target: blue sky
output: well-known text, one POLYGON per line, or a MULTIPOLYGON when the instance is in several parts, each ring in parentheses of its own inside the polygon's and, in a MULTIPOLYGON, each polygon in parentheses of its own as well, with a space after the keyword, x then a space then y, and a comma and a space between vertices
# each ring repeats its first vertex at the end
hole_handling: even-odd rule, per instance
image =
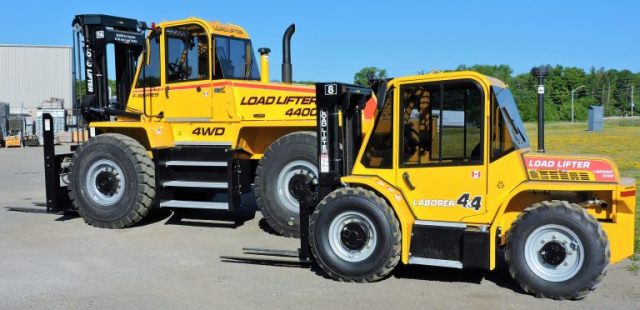
POLYGON ((280 79, 281 35, 289 23, 296 22, 297 30, 292 42, 292 55, 295 80, 328 80, 351 81, 355 72, 366 66, 375 66, 386 69, 390 76, 411 75, 420 70, 451 69, 460 64, 510 64, 516 73, 527 72, 532 66, 545 63, 588 68, 592 66, 639 71, 638 50, 640 43, 640 1, 376 1, 332 1, 161 1, 52 1, 44 3, 28 0, 4 2, 0 18, 0 44, 71 45, 71 20, 76 13, 101 13, 136 18, 147 22, 179 19, 191 16, 241 25, 249 32, 255 47, 271 47, 271 79, 280 79))

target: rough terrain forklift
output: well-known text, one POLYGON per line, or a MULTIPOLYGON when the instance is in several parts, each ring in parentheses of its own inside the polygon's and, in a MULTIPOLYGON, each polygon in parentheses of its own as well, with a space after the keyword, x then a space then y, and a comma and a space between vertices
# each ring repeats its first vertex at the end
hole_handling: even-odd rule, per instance
POLYGON ((372 90, 359 86, 337 83, 316 83, 319 177, 303 174, 296 176, 293 194, 301 200, 301 248, 297 251, 244 248, 245 254, 287 257, 298 259, 265 259, 261 256, 221 257, 229 261, 283 264, 316 263, 331 277, 339 281, 356 282, 376 281, 387 277, 399 263, 456 268, 474 268, 494 270, 498 253, 504 253, 510 273, 526 292, 542 297, 558 299, 579 299, 595 288, 604 275, 609 264, 616 263, 633 254, 636 188, 634 179, 621 178, 615 164, 606 157, 546 154, 544 148, 543 106, 545 66, 532 71, 539 80, 539 144, 537 152, 533 152, 510 90, 499 80, 473 72, 453 72, 404 77, 378 82, 372 90), (363 134, 358 124, 363 103, 374 91, 377 95, 378 108, 372 131, 363 134))
POLYGON ((75 84, 78 92, 86 92, 74 107, 82 117, 81 124, 88 123, 90 140, 74 147, 73 153, 55 154, 51 142, 46 148, 47 206, 50 211, 60 211, 69 208, 76 209, 88 224, 99 227, 118 228, 130 226, 141 220, 152 207, 232 210, 238 207, 241 194, 249 192, 253 183, 257 203, 269 225, 279 233, 289 237, 299 235, 298 202, 291 194, 292 179, 298 174, 317 175, 315 152, 315 91, 313 86, 292 85, 290 41, 295 29, 294 24, 288 27, 283 38, 282 84, 269 82, 269 48, 259 48, 262 75, 259 70, 247 32, 238 26, 192 18, 149 26, 137 20, 104 15, 78 15, 73 19, 75 84), (110 99, 109 80, 115 79, 117 100, 110 99), (108 70, 108 64, 115 64, 115 71, 108 70))

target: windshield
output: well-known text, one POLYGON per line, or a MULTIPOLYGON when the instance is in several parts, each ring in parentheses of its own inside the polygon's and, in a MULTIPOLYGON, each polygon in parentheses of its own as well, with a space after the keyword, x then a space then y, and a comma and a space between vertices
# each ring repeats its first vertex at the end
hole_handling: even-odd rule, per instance
POLYGON ((510 90, 506 88, 501 88, 496 86, 492 86, 492 90, 495 96, 502 115, 512 138, 515 148, 524 148, 529 146, 529 140, 520 117, 517 107, 510 90))
POLYGON ((220 36, 214 36, 215 44, 216 66, 213 79, 223 79, 259 80, 260 76, 258 68, 252 48, 251 41, 247 39, 243 39, 220 36))

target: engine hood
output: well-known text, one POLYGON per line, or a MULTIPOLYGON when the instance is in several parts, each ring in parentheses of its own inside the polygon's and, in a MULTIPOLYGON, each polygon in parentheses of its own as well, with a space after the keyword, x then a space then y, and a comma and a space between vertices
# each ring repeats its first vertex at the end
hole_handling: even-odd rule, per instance
POLYGON ((619 175, 615 165, 611 159, 600 156, 570 155, 555 155, 531 153, 527 153, 523 155, 523 161, 528 179, 532 181, 555 181, 580 182, 617 183, 619 180, 619 175))

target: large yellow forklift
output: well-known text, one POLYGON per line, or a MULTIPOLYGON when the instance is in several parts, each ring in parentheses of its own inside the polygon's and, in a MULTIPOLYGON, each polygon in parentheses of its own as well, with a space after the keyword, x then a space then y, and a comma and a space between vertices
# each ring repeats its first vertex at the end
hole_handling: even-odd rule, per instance
POLYGON ((74 107, 82 117, 80 123, 88 123, 90 139, 86 143, 73 146, 73 153, 55 154, 52 145, 45 147, 47 162, 47 203, 49 211, 59 211, 68 208, 76 209, 89 225, 108 228, 128 227, 141 220, 153 207, 231 210, 239 206, 241 194, 250 191, 253 182, 257 203, 269 225, 283 236, 298 236, 298 201, 290 194, 291 179, 299 174, 317 175, 315 152, 315 91, 313 86, 293 85, 290 43, 295 27, 289 26, 283 36, 282 83, 269 82, 269 48, 259 48, 261 73, 247 32, 239 26, 192 18, 149 25, 137 20, 112 16, 87 14, 75 16, 72 23, 74 30, 74 65, 77 91, 83 93, 74 107), (109 89, 109 80, 116 80, 115 89, 109 89), (107 69, 114 63, 115 71, 107 69), (115 100, 109 95, 117 92, 115 100))
POLYGON ((616 263, 633 254, 636 189, 634 179, 621 177, 614 163, 606 157, 546 154, 544 148, 543 102, 545 77, 548 69, 541 67, 532 71, 539 80, 539 144, 537 152, 531 150, 528 137, 509 88, 499 80, 473 72, 448 72, 398 78, 374 83, 374 91, 359 86, 337 83, 316 83, 319 177, 304 174, 296 175, 294 193, 301 200, 301 248, 297 251, 244 248, 245 254, 298 258, 294 259, 269 259, 253 256, 222 258, 232 261, 283 264, 316 263, 331 277, 339 281, 356 282, 376 281, 387 277, 399 263, 456 268, 475 268, 494 270, 498 253, 504 253, 510 273, 526 292, 542 297, 558 299, 579 299, 595 288, 604 275, 609 264, 616 263), (375 91, 379 109, 371 132, 363 133, 358 125, 362 105, 375 91))

